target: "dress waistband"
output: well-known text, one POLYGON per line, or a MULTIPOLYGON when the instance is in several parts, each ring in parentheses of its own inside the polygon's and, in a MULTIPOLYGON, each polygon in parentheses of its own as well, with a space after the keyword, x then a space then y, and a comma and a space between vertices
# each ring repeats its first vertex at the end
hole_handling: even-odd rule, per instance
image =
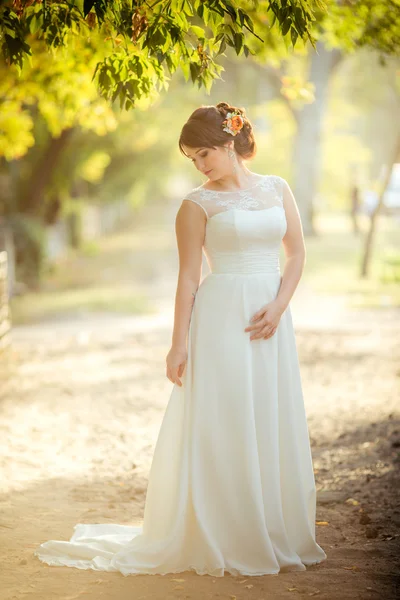
POLYGON ((213 274, 221 274, 225 273, 230 274, 272 273, 280 273, 279 252, 270 252, 260 253, 259 251, 256 253, 248 253, 250 252, 240 253, 237 252, 232 254, 226 253, 214 254, 210 261, 210 269, 213 274))

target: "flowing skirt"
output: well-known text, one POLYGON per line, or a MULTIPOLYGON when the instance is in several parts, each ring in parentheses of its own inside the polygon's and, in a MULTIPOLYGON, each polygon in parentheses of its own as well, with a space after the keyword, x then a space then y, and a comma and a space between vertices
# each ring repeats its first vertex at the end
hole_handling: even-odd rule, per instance
POLYGON ((315 540, 316 491, 297 351, 290 306, 283 313, 276 332, 271 338, 250 341, 250 333, 244 331, 254 313, 277 296, 282 276, 278 273, 208 274, 200 284, 194 303, 188 335, 188 356, 181 387, 174 384, 161 425, 150 470, 143 521, 140 527, 117 524, 77 524, 69 541, 46 541, 33 553, 46 564, 104 571, 118 571, 124 574, 167 574, 192 570, 201 575, 223 576, 225 571, 233 575, 260 575, 305 570, 306 566, 326 560, 326 554, 315 540))

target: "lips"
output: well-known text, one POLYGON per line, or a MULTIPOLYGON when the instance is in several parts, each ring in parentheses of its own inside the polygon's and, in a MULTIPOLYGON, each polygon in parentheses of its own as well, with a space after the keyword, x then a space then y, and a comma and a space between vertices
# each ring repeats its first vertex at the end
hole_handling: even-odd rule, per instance
POLYGON ((206 171, 205 174, 206 175, 208 176, 209 174, 212 170, 208 170, 210 171, 206 171))

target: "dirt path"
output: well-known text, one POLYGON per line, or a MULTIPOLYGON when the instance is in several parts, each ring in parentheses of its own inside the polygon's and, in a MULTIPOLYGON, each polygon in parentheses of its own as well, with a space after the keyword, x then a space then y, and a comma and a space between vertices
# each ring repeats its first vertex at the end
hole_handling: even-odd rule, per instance
POLYGON ((193 573, 163 576, 129 576, 44 565, 32 553, 39 543, 49 539, 69 539, 77 522, 139 523, 142 519, 148 474, 155 442, 173 384, 165 376, 165 357, 169 347, 173 313, 175 264, 167 270, 162 262, 163 278, 159 277, 151 290, 159 312, 139 317, 87 313, 14 329, 11 357, 2 367, 0 467, 2 471, 2 492, 0 498, 0 599, 10 600, 141 599, 186 599, 269 600, 317 597, 332 600, 381 598, 387 600, 399 597, 400 513, 399 485, 400 441, 399 383, 400 379, 400 315, 394 311, 368 311, 351 314, 338 299, 311 296, 304 283, 292 301, 318 492, 317 539, 329 558, 304 572, 246 578, 198 576, 193 573))

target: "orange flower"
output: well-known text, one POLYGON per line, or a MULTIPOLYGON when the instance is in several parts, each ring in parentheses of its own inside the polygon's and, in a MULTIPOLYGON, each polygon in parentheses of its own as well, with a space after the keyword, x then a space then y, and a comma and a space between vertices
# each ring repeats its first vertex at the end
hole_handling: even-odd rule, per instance
POLYGON ((237 113, 228 113, 227 118, 223 122, 223 130, 235 136, 240 132, 243 126, 244 122, 242 116, 237 113))
POLYGON ((243 126, 243 121, 241 116, 240 115, 236 115, 238 116, 235 116, 231 119, 232 127, 235 131, 240 131, 240 130, 243 126))

